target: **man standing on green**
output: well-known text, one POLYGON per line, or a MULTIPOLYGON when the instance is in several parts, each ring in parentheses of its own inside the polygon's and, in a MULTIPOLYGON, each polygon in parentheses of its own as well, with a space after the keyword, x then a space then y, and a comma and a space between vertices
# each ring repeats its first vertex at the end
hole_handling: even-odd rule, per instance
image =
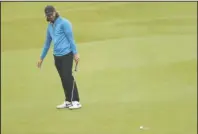
POLYGON ((77 64, 79 60, 79 57, 73 35, 72 26, 70 22, 70 21, 65 18, 61 17, 53 6, 46 6, 44 10, 47 22, 48 21, 49 22, 46 34, 46 40, 44 44, 43 50, 37 65, 40 68, 47 53, 50 47, 51 42, 53 41, 54 46, 53 51, 55 63, 55 65, 61 79, 62 84, 64 91, 65 96, 65 100, 64 103, 57 106, 58 109, 65 108, 74 109, 81 108, 81 106, 79 98, 78 89, 76 83, 72 74, 72 70, 73 60, 73 58, 77 64))

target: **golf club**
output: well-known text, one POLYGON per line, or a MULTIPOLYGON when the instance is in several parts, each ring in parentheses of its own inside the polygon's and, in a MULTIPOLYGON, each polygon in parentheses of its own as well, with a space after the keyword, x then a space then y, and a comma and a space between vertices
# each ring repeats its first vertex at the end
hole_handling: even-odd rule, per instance
POLYGON ((72 103, 73 97, 74 87, 76 79, 75 76, 76 71, 77 73, 78 66, 78 62, 76 62, 75 67, 73 74, 74 79, 73 82, 72 92, 71 101, 72 103))

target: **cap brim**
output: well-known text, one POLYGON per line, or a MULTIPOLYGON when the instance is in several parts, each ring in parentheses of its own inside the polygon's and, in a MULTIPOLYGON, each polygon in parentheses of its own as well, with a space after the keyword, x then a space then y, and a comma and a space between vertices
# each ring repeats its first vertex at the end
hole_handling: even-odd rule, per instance
POLYGON ((50 13, 46 13, 44 14, 48 17, 53 15, 53 12, 48 12, 50 13))

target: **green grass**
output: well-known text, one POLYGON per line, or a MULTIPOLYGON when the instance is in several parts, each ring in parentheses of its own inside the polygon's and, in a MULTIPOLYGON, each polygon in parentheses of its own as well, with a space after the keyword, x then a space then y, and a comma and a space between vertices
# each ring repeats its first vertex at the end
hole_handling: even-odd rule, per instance
POLYGON ((197 47, 196 36, 196 3, 184 3, 164 2, 156 3, 152 2, 108 3, 91 2, 79 3, 70 3, 18 2, 3 2, 1 10, 1 22, 2 30, 1 34, 2 54, 2 62, 1 72, 2 88, 1 92, 2 102, 2 134, 121 134, 196 134, 197 120, 197 78, 197 63, 196 54, 197 47), (75 38, 81 57, 81 61, 79 67, 79 71, 76 76, 78 83, 81 100, 83 109, 70 111, 66 109, 62 110, 55 109, 56 105, 62 102, 64 98, 59 76, 56 71, 52 55, 52 50, 48 53, 41 70, 36 68, 36 63, 40 55, 45 38, 46 24, 44 16, 43 9, 48 4, 52 4, 56 6, 61 15, 70 19, 73 24, 75 38), (143 131, 138 129, 141 124, 151 129, 143 131))

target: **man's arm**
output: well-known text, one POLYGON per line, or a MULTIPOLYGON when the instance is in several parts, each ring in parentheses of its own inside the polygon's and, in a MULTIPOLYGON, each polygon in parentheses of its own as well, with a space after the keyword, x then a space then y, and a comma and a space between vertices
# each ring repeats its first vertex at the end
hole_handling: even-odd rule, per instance
POLYGON ((41 60, 43 60, 47 54, 50 47, 50 46, 52 39, 50 35, 49 31, 47 28, 46 38, 43 48, 42 53, 40 57, 41 60))
POLYGON ((72 26, 70 22, 66 21, 63 23, 63 29, 67 37, 67 38, 71 44, 71 48, 74 55, 77 54, 77 50, 75 42, 73 35, 72 26))

